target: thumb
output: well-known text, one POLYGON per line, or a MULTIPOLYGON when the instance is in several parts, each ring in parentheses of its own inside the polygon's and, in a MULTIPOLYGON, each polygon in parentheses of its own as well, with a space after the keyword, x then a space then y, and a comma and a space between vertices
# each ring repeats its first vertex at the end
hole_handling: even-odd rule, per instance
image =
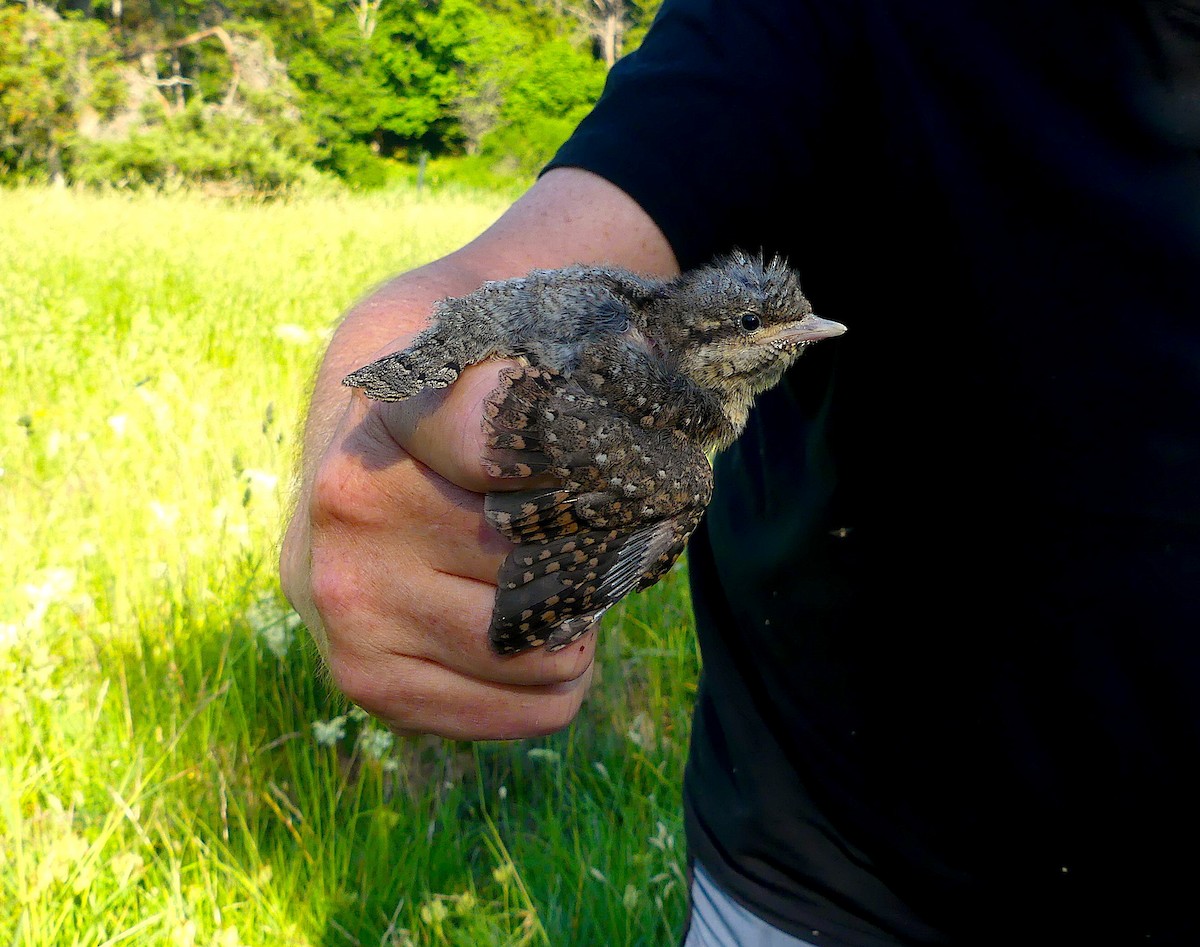
POLYGON ((457 486, 478 493, 500 490, 516 490, 555 483, 553 478, 544 476, 529 478, 499 478, 491 475, 484 469, 483 458, 488 446, 483 420, 483 406, 488 397, 499 385, 500 372, 516 364, 510 361, 490 360, 465 369, 453 385, 446 389, 424 391, 402 402, 373 403, 372 407, 386 431, 409 455, 457 486))

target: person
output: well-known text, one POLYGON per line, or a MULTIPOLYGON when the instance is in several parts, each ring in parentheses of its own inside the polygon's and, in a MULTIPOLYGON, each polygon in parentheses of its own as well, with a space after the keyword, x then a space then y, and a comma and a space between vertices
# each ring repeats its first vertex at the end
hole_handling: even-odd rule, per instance
POLYGON ((594 643, 500 660, 487 650, 486 627, 504 542, 483 524, 481 492, 505 487, 482 473, 479 410, 499 367, 475 366, 451 390, 397 405, 374 405, 338 386, 342 375, 413 337, 435 300, 535 268, 596 261, 667 277, 735 247, 789 258, 818 314, 847 324, 847 335, 814 348, 758 405, 742 438, 716 460, 716 495, 688 551, 703 665, 685 785, 686 835, 697 870, 689 944, 958 944, 1200 944, 1196 899, 1200 725, 1200 8, 1194 0, 857 0, 668 0, 641 48, 614 67, 602 98, 530 191, 481 236, 443 259, 393 280, 350 310, 320 368, 305 437, 301 500, 282 549, 283 586, 317 638, 338 687, 395 728, 473 740, 545 734, 569 723, 589 685, 594 643))

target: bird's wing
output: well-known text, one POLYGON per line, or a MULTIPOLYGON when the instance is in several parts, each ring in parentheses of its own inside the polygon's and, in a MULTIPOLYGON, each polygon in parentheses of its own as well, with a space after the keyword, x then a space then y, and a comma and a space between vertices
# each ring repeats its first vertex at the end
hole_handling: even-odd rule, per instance
MULTIPOLYGON (((501 568, 490 629, 491 644, 501 655, 541 646, 553 651, 569 644, 590 628, 606 610, 631 591, 657 581, 679 555, 687 538, 679 536, 676 523, 665 519, 631 530, 580 530, 562 538, 521 545, 510 554, 501 568)), ((489 514, 498 495, 489 496, 489 514)))
POLYGON ((517 545, 501 567, 490 635, 497 652, 512 653, 542 645, 554 651, 578 637, 625 594, 651 586, 673 565, 699 521, 711 495, 711 469, 704 454, 677 431, 647 428, 610 408, 610 400, 581 386, 580 382, 540 367, 523 367, 505 373, 484 414, 489 443, 488 470, 495 476, 522 477, 549 471, 563 482, 554 488, 489 493, 485 506, 488 521, 517 545))

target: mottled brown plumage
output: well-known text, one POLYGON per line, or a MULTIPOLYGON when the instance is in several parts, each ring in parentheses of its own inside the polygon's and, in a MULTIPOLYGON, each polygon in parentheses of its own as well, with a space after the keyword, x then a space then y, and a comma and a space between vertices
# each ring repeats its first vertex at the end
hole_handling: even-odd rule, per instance
POLYGON ((559 483, 554 487, 489 493, 484 506, 489 522, 517 545, 501 567, 489 638, 498 652, 508 654, 543 645, 553 651, 576 639, 624 594, 653 585, 678 558, 712 496, 712 473, 707 453, 726 446, 741 432, 754 397, 778 382, 808 343, 843 333, 845 327, 814 316, 793 272, 777 260, 770 263, 735 254, 670 281, 650 280, 616 268, 574 266, 486 284, 474 293, 438 304, 431 325, 406 349, 359 369, 344 380, 376 400, 393 401, 454 383, 463 368, 493 356, 515 359, 485 404, 486 467, 493 476, 514 478, 549 472, 559 483))

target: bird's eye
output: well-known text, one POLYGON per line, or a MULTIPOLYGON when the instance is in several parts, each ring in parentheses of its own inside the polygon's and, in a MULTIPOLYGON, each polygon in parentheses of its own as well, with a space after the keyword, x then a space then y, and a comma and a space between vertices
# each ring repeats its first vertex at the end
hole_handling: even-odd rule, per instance
POLYGON ((742 328, 748 332, 752 332, 761 328, 761 319, 756 313, 748 312, 742 315, 740 323, 742 328))

